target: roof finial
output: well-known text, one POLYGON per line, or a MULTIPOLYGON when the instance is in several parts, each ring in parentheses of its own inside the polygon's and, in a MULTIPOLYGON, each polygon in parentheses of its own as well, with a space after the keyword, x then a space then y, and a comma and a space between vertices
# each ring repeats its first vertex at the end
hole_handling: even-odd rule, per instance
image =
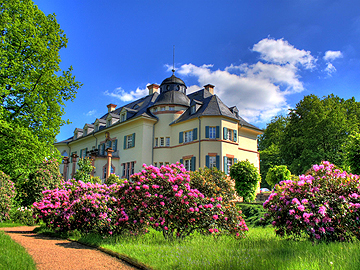
POLYGON ((175 70, 175 45, 173 45, 173 69, 172 70, 174 76, 175 70))

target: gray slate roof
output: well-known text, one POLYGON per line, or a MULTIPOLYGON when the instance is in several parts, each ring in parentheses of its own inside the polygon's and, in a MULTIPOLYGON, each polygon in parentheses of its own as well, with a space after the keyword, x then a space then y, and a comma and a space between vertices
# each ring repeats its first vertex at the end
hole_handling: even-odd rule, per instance
MULTIPOLYGON (((217 95, 212 95, 207 89, 203 89, 196 92, 186 95, 179 91, 167 91, 160 94, 156 92, 154 94, 146 96, 123 106, 118 108, 110 113, 113 118, 120 119, 120 113, 124 108, 127 112, 127 120, 141 116, 157 119, 157 117, 152 114, 149 109, 156 105, 167 105, 171 104, 176 105, 183 105, 189 108, 176 120, 169 125, 178 123, 201 116, 224 116, 239 121, 240 125, 245 126, 259 131, 263 131, 247 122, 241 117, 237 115, 235 106, 230 108, 223 103, 217 95), (191 114, 191 109, 190 104, 196 104, 198 109, 195 114, 191 114)), ((109 112, 102 116, 99 120, 102 123, 106 123, 105 119, 106 119, 109 113, 109 112)), ((57 143, 67 143, 72 141, 74 137, 72 137, 57 143)), ((99 131, 106 129, 106 126, 100 126, 99 131)), ((78 128, 79 132, 83 130, 78 128)), ((91 136, 91 133, 85 136, 91 136)), ((94 124, 94 123, 87 125, 90 126, 94 124)))

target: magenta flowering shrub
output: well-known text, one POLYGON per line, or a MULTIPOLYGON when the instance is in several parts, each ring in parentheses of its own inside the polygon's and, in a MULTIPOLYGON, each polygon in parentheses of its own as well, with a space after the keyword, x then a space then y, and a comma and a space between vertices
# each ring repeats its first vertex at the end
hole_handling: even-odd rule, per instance
POLYGON ((125 181, 119 190, 117 195, 119 200, 119 207, 125 209, 129 219, 125 222, 126 229, 132 233, 137 233, 143 231, 146 226, 150 226, 156 230, 161 231, 165 238, 171 239, 176 238, 183 238, 189 235, 195 231, 199 231, 205 233, 233 233, 238 236, 243 236, 247 228, 245 223, 240 215, 233 215, 225 216, 225 210, 222 197, 206 198, 201 192, 191 187, 189 172, 185 170, 184 166, 179 164, 172 164, 158 168, 151 165, 147 167, 144 163, 142 171, 131 176, 130 181, 125 181), (231 224, 234 226, 227 226, 224 224, 231 224))
POLYGON ((9 176, 4 173, 4 172, 0 171, 0 222, 2 222, 10 218, 10 212, 13 205, 13 201, 16 194, 16 190, 13 182, 11 181, 9 176))
POLYGON ((326 161, 318 165, 314 165, 307 175, 303 175, 299 176, 299 181, 287 180, 280 182, 264 204, 264 208, 268 211, 265 215, 265 220, 272 220, 272 224, 275 228, 277 235, 295 238, 307 237, 313 241, 350 241, 353 236, 360 238, 360 189, 359 176, 342 172, 333 165, 326 161))
POLYGON ((61 231, 71 231, 76 229, 82 233, 95 232, 101 234, 108 234, 119 233, 122 228, 119 221, 119 216, 122 217, 126 215, 123 209, 118 209, 117 199, 115 197, 115 193, 118 188, 117 185, 108 186, 99 184, 85 183, 81 181, 71 180, 63 183, 61 189, 47 190, 43 192, 43 200, 33 203, 34 211, 36 216, 44 221, 49 228, 61 231))

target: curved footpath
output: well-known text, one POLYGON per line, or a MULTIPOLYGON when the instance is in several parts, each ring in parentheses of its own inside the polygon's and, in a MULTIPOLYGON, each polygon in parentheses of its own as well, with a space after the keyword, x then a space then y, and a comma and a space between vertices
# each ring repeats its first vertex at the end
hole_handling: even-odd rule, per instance
POLYGON ((75 269, 79 270, 106 269, 113 269, 130 270, 138 269, 116 258, 106 254, 94 248, 83 245, 79 243, 57 238, 49 237, 41 234, 37 234, 32 232, 35 227, 23 226, 25 227, 0 228, 15 241, 24 247, 34 260, 38 269, 50 270, 71 270, 75 269))

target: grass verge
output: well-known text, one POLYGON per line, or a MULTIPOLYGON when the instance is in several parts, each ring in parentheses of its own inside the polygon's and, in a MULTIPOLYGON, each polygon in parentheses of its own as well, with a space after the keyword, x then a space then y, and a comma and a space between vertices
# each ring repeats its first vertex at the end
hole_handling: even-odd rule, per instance
POLYGON ((153 231, 146 235, 139 237, 130 237, 118 236, 105 238, 98 235, 87 235, 81 237, 78 233, 69 237, 83 243, 102 247, 127 256, 145 264, 155 269, 252 269, 260 270, 265 269, 282 269, 286 270, 301 269, 359 269, 360 261, 360 242, 356 240, 352 243, 313 244, 308 241, 292 241, 276 237, 272 228, 255 227, 250 229, 246 239, 237 240, 231 237, 224 236, 216 238, 209 236, 195 235, 185 240, 169 242, 164 239, 160 233, 153 231))
MULTIPOLYGON (((21 269, 24 270, 29 270, 36 269, 35 263, 31 257, 26 251, 23 247, 18 244, 2 231, 0 231, 0 269, 17 270, 21 269)), ((4 225, 1 222, 0 225, 4 225)), ((10 227, 8 226, 2 226, 5 227, 10 227)))

